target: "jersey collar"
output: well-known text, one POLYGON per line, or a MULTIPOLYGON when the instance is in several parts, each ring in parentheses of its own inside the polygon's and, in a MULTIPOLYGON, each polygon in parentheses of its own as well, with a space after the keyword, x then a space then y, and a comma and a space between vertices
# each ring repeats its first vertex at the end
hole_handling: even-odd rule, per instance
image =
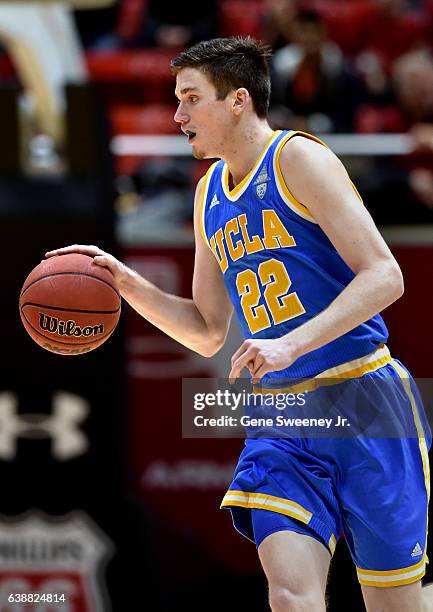
POLYGON ((234 202, 238 200, 248 187, 261 164, 267 152, 272 144, 281 133, 281 129, 273 132, 250 172, 231 190, 229 188, 229 171, 226 163, 224 163, 223 169, 221 175, 222 188, 225 195, 230 201, 234 202))

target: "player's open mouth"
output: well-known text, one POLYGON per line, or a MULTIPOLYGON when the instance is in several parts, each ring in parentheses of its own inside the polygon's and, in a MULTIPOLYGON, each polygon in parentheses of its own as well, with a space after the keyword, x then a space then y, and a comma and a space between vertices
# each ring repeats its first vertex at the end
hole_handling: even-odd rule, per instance
POLYGON ((186 130, 185 133, 186 134, 188 138, 188 142, 191 143, 194 139, 196 137, 196 133, 188 130, 186 130))

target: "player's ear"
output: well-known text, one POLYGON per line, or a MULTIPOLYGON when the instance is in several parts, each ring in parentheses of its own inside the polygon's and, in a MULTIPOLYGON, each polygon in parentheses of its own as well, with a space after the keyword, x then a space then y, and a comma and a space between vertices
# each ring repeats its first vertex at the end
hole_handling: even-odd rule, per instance
POLYGON ((250 94, 246 88, 239 88, 234 91, 233 104, 233 110, 237 115, 244 111, 247 105, 250 98, 250 94))

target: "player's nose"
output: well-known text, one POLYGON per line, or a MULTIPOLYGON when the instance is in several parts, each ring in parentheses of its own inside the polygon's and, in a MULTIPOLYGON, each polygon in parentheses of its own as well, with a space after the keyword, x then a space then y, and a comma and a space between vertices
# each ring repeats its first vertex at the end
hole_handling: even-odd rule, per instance
POLYGON ((180 123, 186 123, 189 118, 188 116, 183 110, 182 104, 179 104, 179 105, 174 116, 174 121, 180 123))

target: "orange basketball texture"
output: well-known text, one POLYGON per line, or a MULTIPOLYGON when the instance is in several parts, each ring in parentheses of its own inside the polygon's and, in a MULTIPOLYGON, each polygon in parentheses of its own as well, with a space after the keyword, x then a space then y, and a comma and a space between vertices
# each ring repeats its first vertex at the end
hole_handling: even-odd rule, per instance
POLYGON ((35 267, 25 281, 20 294, 19 305, 21 319, 25 328, 33 340, 44 349, 61 355, 74 355, 86 353, 98 347, 110 337, 118 322, 121 309, 121 299, 113 277, 109 270, 93 263, 93 258, 86 255, 74 253, 48 258, 35 267))

